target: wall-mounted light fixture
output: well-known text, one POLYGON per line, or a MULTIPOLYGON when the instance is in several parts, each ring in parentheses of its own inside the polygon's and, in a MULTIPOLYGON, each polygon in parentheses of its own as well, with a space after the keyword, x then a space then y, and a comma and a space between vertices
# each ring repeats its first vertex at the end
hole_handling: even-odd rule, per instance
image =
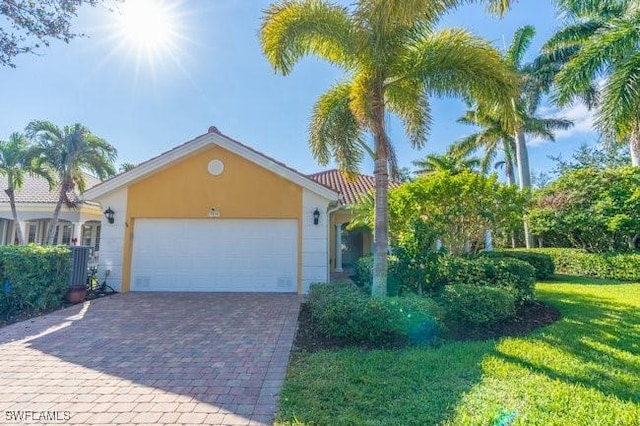
POLYGON ((314 225, 318 225, 320 216, 320 212, 317 207, 313 213, 313 219, 314 225))
POLYGON ((104 211, 104 215, 110 225, 114 223, 114 216, 115 212, 110 208, 112 207, 108 207, 107 210, 104 211))

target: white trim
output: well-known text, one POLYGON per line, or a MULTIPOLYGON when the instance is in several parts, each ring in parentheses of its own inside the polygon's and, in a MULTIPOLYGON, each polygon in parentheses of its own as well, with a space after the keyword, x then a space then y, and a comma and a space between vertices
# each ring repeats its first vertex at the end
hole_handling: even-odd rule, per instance
MULTIPOLYGON (((17 203, 16 208, 20 213, 25 212, 47 212, 50 217, 56 203, 17 203)), ((71 209, 63 205, 61 212, 96 213, 102 215, 102 212, 99 205, 95 203, 87 203, 78 204, 77 208, 71 209)), ((11 212, 10 204, 0 204, 0 212, 11 212)))
POLYGON ((171 164, 175 161, 194 153, 210 145, 216 145, 259 165, 292 182, 331 201, 338 201, 338 193, 300 174, 295 172, 255 151, 218 133, 208 133, 143 163, 131 170, 95 186, 83 193, 82 198, 86 200, 96 200, 109 193, 147 176, 156 171, 171 164))

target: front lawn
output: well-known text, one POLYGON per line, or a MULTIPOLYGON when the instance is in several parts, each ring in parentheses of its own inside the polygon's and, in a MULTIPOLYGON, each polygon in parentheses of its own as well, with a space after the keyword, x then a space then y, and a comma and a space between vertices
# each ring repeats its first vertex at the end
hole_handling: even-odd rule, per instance
POLYGON ((294 354, 281 395, 277 425, 490 425, 496 423, 520 425, 640 425, 640 284, 622 284, 611 281, 560 276, 556 281, 538 283, 537 290, 538 299, 560 309, 563 319, 526 337, 513 337, 492 341, 447 343, 436 349, 377 350, 373 351, 344 350, 294 354))

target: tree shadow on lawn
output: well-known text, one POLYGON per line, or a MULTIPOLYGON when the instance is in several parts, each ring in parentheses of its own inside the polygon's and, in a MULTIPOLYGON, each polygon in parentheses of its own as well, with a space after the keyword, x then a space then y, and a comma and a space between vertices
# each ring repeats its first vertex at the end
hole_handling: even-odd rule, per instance
POLYGON ((636 403, 640 403, 640 310, 637 306, 613 301, 609 299, 567 291, 551 289, 540 290, 541 299, 551 304, 562 311, 563 319, 554 325, 526 339, 533 345, 530 351, 522 350, 512 354, 513 348, 502 349, 499 344, 496 356, 508 362, 518 364, 533 371, 564 382, 581 384, 586 387, 595 389, 607 395, 614 395, 620 399, 636 403))

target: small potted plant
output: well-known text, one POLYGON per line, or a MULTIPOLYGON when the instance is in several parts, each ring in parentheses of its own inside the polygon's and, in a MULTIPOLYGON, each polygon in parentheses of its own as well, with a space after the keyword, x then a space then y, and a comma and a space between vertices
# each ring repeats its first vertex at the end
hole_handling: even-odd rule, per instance
POLYGON ((66 296, 67 301, 71 303, 79 303, 84 301, 87 293, 87 288, 86 284, 81 285, 77 284, 75 285, 71 285, 66 296))

